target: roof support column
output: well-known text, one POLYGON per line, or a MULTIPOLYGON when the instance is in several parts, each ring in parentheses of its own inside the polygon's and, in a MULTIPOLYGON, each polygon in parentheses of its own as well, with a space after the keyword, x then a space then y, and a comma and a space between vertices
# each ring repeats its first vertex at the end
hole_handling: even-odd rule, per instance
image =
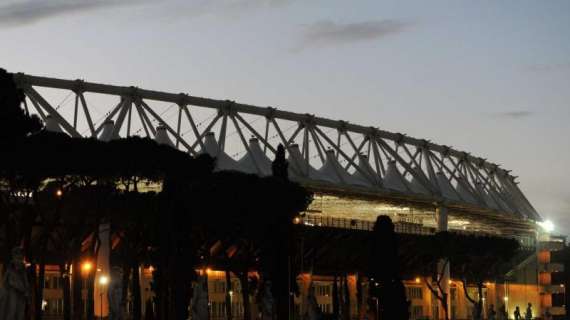
POLYGON ((436 210, 437 232, 448 231, 448 208, 441 204, 440 203, 436 209, 436 210))

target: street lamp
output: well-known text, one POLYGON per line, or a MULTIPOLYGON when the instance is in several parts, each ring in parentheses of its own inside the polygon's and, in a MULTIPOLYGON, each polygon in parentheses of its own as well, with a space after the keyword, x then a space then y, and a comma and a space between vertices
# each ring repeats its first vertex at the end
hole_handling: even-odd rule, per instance
POLYGON ((555 227, 552 221, 550 220, 546 220, 542 222, 538 222, 539 225, 548 233, 549 233, 553 232, 555 227))
POLYGON ((109 280, 108 276, 102 275, 99 277, 99 281, 100 289, 99 287, 100 295, 100 319, 103 320, 103 287, 108 284, 109 280))
MULTIPOLYGON (((233 291, 231 290, 228 291, 230 303, 229 309, 230 308, 229 310, 232 311, 233 303, 233 291)), ((232 319, 233 317, 233 312, 232 314, 232 319)))
POLYGON ((81 267, 82 271, 87 272, 87 273, 91 271, 93 269, 93 265, 90 261, 86 261, 82 263, 81 267))

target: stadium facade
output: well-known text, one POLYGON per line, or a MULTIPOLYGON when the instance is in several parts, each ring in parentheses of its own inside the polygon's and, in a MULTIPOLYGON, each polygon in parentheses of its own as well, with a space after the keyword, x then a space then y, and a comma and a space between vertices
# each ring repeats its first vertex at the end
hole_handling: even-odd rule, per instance
MULTIPOLYGON (((543 317, 547 313, 564 320, 564 287, 561 277, 564 266, 556 261, 554 252, 564 249, 565 239, 550 234, 540 227, 541 217, 518 187, 515 177, 507 170, 482 158, 422 139, 340 121, 239 103, 136 88, 16 74, 17 83, 26 95, 26 108, 43 119, 48 130, 63 132, 75 137, 91 137, 107 140, 134 135, 149 136, 157 141, 194 154, 207 153, 216 158, 216 170, 234 170, 265 176, 271 174, 271 164, 276 144, 282 143, 287 151, 290 178, 316 193, 308 212, 297 222, 311 227, 368 230, 378 215, 387 215, 394 221, 398 232, 428 235, 441 231, 515 238, 528 252, 500 283, 487 282, 484 289, 484 311, 494 304, 496 311, 503 305, 512 319, 515 307, 519 306, 523 314, 530 302, 535 317, 543 317)), ((232 288, 227 287, 224 272, 207 269, 211 319, 223 319, 229 293, 234 317, 239 320, 243 307, 238 280, 231 278, 232 288)), ((419 276, 408 274, 405 282, 412 319, 438 319, 443 316, 437 301, 419 276)), ((303 273, 298 277, 302 290, 294 308, 303 315, 309 280, 313 282, 319 307, 326 313, 332 312, 333 277, 325 275, 303 273)), ((463 283, 447 274, 446 289, 450 298, 450 314, 452 319, 471 319, 472 305, 465 299, 464 290, 476 296, 475 288, 463 288, 463 283)), ((55 269, 46 271, 46 319, 57 319, 62 310, 62 292, 58 286, 60 275, 55 269)), ((357 276, 349 273, 341 284, 351 301, 356 299, 357 276)), ((149 268, 142 269, 141 278, 143 302, 151 297, 149 268)), ((98 268, 102 274, 110 272, 101 257, 98 268)), ((362 317, 357 308, 352 308, 351 318, 362 317)))

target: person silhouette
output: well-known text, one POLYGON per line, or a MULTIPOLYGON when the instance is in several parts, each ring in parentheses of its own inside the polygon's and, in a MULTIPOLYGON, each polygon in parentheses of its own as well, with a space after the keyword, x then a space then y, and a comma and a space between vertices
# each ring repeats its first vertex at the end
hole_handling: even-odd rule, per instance
POLYGON ((514 319, 517 320, 522 320, 522 319, 519 306, 516 306, 514 313, 514 319))
POLYGON ((4 318, 1 319, 25 320, 26 307, 30 300, 31 295, 30 288, 26 272, 27 272, 24 261, 23 250, 19 247, 12 248, 12 257, 10 262, 6 268, 3 277, 3 286, 0 290, 0 313, 4 318))
POLYGON ((525 316, 525 320, 532 320, 533 318, 532 309, 532 305, 529 301, 526 311, 525 316))
POLYGON ((544 319, 547 320, 552 320, 552 315, 548 309, 547 309, 544 315, 545 315, 544 319))
POLYGON ((488 311, 488 320, 495 320, 496 318, 496 311, 494 310, 494 306, 495 305, 491 304, 488 311))
POLYGON ((505 304, 502 304, 500 308, 499 309, 499 315, 498 319, 503 320, 508 320, 508 313, 507 313, 505 304))

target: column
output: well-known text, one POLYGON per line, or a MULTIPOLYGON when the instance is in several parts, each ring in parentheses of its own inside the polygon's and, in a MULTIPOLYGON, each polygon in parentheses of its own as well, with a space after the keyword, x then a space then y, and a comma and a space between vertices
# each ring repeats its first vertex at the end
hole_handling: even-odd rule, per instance
MULTIPOLYGON (((441 260, 438 264, 438 274, 442 274, 442 279, 441 283, 443 291, 447 296, 448 313, 451 317, 451 310, 450 287, 449 283, 450 281, 450 263, 445 264, 445 260, 441 260), (443 271, 442 268, 446 268, 443 271)), ((437 231, 440 232, 444 231, 448 231, 448 211, 446 206, 440 205, 436 209, 437 231)), ((444 310, 441 310, 439 317, 442 319, 444 318, 444 310)))
POLYGON ((99 225, 99 235, 100 245, 97 258, 97 263, 95 276, 94 293, 94 315, 97 317, 107 317, 109 308, 108 303, 108 292, 111 280, 110 278, 111 274, 110 265, 110 224, 104 223, 99 225))

